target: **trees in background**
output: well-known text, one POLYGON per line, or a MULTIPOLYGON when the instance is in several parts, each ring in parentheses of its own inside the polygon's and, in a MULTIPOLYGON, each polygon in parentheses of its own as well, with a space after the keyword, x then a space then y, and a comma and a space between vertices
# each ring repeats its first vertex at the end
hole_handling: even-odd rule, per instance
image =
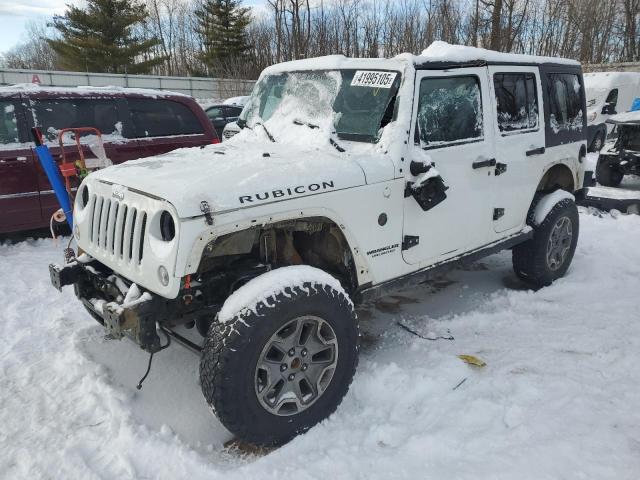
MULTIPOLYGON (((419 53, 436 39, 510 52, 574 58, 585 63, 599 63, 623 61, 640 61, 640 0, 265 0, 262 7, 249 12, 239 0, 144 0, 146 9, 135 7, 137 22, 130 24, 131 36, 149 48, 135 55, 135 62, 151 62, 153 73, 172 75, 215 75, 239 78, 255 78, 264 67, 280 61, 331 54, 372 57, 391 56, 404 52, 419 53)), ((34 42, 29 47, 19 46, 7 55, 7 60, 21 58, 21 65, 37 65, 28 61, 34 42)), ((114 2, 118 0, 92 0, 92 2, 114 2)), ((119 0, 129 6, 131 1, 119 0)))
POLYGON ((244 61, 245 54, 249 47, 247 39, 247 28, 251 20, 249 8, 242 7, 239 0, 205 0, 194 12, 197 19, 197 32, 201 37, 202 51, 200 57, 208 72, 213 75, 223 75, 237 61, 244 61))
POLYGON ((60 34, 59 38, 46 40, 58 57, 60 64, 64 69, 110 73, 149 73, 155 66, 165 62, 165 58, 161 56, 149 57, 148 53, 158 42, 157 37, 141 38, 135 34, 135 27, 145 22, 148 17, 148 13, 144 5, 138 3, 134 0, 87 0, 87 6, 83 9, 69 4, 64 17, 55 17, 53 24, 60 34))

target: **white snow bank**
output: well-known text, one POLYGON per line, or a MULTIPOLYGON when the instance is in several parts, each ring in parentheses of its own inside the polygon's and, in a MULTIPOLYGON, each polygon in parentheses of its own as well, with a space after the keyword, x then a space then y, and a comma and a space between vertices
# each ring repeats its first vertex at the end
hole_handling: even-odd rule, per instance
POLYGON ((302 287, 305 282, 314 285, 328 285, 335 290, 344 294, 345 298, 350 301, 348 296, 337 279, 319 269, 304 265, 298 265, 275 269, 252 280, 235 291, 225 302, 218 315, 218 321, 225 322, 232 320, 239 313, 245 311, 255 311, 258 303, 263 302, 268 305, 270 299, 275 300, 276 295, 283 293, 287 296, 286 289, 298 286, 302 287))
POLYGON ((466 62, 480 60, 491 62, 509 62, 532 63, 555 63, 571 65, 581 65, 577 61, 559 57, 549 57, 507 53, 500 52, 474 47, 459 45, 452 45, 443 41, 435 41, 426 49, 422 52, 421 57, 416 58, 416 63, 437 61, 466 62))
POLYGON ((540 480, 544 479, 637 480, 640 467, 640 368, 640 324, 637 313, 640 278, 640 216, 598 217, 581 213, 579 247, 567 276, 553 285, 534 292, 522 288, 512 272, 510 251, 498 254, 443 278, 364 307, 361 311, 363 337, 360 364, 349 393, 333 416, 283 447, 262 456, 222 448, 230 436, 210 413, 197 382, 199 357, 177 344, 154 356, 152 371, 140 392, 135 389, 149 357, 129 340, 105 340, 105 329, 91 319, 68 287, 61 294, 51 288, 45 265, 61 261, 61 249, 50 240, 25 241, 14 245, 0 244, 0 425, 0 477, 14 480, 49 478, 187 479, 279 479, 294 475, 301 480, 328 479, 540 480), (394 325, 397 320, 423 335, 451 332, 455 341, 425 341, 394 325), (472 353, 488 363, 482 370, 467 366, 455 356, 472 353))
POLYGON ((570 199, 575 202, 575 197, 570 193, 564 190, 559 189, 541 198, 536 205, 533 221, 534 221, 535 225, 540 225, 545 219, 549 213, 554 207, 556 204, 565 199, 570 199))

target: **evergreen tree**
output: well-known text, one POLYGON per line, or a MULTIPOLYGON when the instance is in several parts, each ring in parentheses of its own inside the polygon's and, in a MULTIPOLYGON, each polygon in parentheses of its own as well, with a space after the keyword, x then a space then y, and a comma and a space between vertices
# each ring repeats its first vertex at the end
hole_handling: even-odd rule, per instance
POLYGON ((198 32, 203 40, 203 52, 200 58, 212 72, 221 72, 232 63, 241 59, 249 47, 246 36, 246 29, 251 20, 250 15, 250 9, 241 6, 241 0, 204 0, 200 8, 195 11, 198 24, 198 32))
POLYGON ((148 58, 151 49, 158 44, 157 38, 145 39, 138 38, 134 32, 135 26, 144 22, 147 16, 146 7, 135 0, 87 0, 87 7, 83 9, 68 4, 65 16, 54 19, 54 27, 61 33, 61 38, 47 40, 52 49, 59 55, 61 64, 65 69, 109 73, 147 73, 155 66, 165 61, 165 57, 148 58))

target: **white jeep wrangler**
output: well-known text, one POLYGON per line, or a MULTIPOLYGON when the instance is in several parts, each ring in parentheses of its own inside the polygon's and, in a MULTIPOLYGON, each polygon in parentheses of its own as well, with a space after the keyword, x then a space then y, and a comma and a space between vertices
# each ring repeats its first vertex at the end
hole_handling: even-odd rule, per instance
POLYGON ((239 438, 257 444, 280 445, 333 413, 346 393, 357 366, 359 330, 354 305, 424 280, 452 267, 510 248, 516 275, 533 286, 546 286, 567 272, 577 243, 579 224, 572 193, 581 187, 586 146, 585 98, 580 64, 567 60, 506 54, 436 43, 419 56, 404 54, 391 59, 352 59, 336 56, 283 63, 264 70, 241 116, 242 131, 224 144, 185 150, 107 168, 87 177, 75 198, 74 233, 81 255, 63 267, 49 266, 54 286, 73 285, 80 301, 114 338, 130 337, 151 354, 164 348, 161 339, 177 338, 201 352, 200 380, 205 398, 222 423, 239 438), (172 330, 177 325, 195 326, 204 339, 201 346, 172 330))

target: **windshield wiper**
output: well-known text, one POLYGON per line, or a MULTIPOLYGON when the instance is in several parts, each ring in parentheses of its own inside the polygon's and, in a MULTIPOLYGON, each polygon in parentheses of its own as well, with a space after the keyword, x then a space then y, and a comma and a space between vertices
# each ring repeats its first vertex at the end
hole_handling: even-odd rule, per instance
POLYGON ((341 153, 345 152, 345 149, 338 144, 333 138, 329 138, 330 144, 333 146, 341 153))
POLYGON ((276 141, 267 128, 264 124, 260 122, 257 122, 253 125, 261 125, 264 130, 266 134, 271 142, 276 143, 276 141))

